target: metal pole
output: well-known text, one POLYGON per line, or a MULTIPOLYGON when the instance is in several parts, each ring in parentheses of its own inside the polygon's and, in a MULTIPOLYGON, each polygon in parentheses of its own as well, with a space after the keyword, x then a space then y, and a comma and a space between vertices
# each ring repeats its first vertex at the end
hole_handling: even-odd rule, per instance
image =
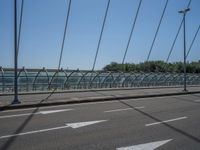
POLYGON ((12 103, 13 104, 19 104, 20 102, 18 99, 18 76, 17 78, 18 63, 17 48, 18 48, 17 43, 17 0, 14 0, 14 68, 15 66, 14 71, 14 99, 12 103))
POLYGON ((187 12, 190 11, 190 8, 186 8, 188 9, 181 10, 178 12, 183 14, 183 33, 184 47, 184 62, 183 66, 184 72, 184 87, 183 91, 185 91, 186 93, 187 89, 186 85, 187 87, 186 82, 186 56, 187 58, 186 53, 186 39, 185 24, 185 17, 187 12))
POLYGON ((184 12, 183 15, 184 27, 183 28, 184 32, 183 30, 184 34, 184 91, 187 91, 186 86, 186 39, 185 26, 185 18, 186 12, 184 12))

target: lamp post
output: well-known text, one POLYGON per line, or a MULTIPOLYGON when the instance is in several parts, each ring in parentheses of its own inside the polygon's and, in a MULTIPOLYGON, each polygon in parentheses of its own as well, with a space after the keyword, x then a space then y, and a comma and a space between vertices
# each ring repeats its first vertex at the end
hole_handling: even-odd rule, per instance
POLYGON ((20 102, 18 98, 18 77, 17 77, 18 63, 17 48, 18 47, 17 44, 17 0, 14 0, 14 99, 12 103, 13 104, 19 104, 20 102))
POLYGON ((182 14, 183 14, 183 31, 184 45, 184 66, 183 64, 184 68, 184 90, 182 90, 186 92, 187 91, 186 82, 186 40, 185 25, 185 17, 187 12, 190 11, 190 8, 188 8, 183 10, 177 11, 182 14))

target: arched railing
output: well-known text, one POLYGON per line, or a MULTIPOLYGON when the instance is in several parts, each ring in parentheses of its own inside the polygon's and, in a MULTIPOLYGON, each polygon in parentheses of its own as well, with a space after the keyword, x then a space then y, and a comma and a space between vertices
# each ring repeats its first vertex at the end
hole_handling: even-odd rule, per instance
MULTIPOLYGON (((19 91, 43 90, 47 90, 58 89, 60 90, 77 89, 114 88, 127 87, 138 87, 169 86, 178 86, 183 85, 184 73, 165 73, 157 72, 159 73, 151 72, 152 73, 136 72, 113 72, 97 71, 73 70, 65 70, 61 69, 61 70, 52 69, 46 70, 45 68, 41 69, 25 69, 24 67, 21 69, 19 69, 18 76, 19 87, 19 91)), ((0 92, 12 92, 14 85, 14 69, 7 69, 0 67, 0 92)), ((187 85, 200 85, 200 74, 194 73, 188 73, 186 77, 187 77, 187 85)))
POLYGON ((35 77, 32 86, 33 84, 32 89, 34 90, 38 90, 36 89, 40 87, 40 90, 44 90, 46 85, 47 88, 46 89, 49 87, 49 82, 50 80, 49 75, 46 69, 44 68, 40 70, 39 70, 36 75, 35 77), (39 76, 42 72, 45 73, 45 76, 40 76, 45 79, 47 80, 42 80, 44 81, 41 83, 37 83, 37 78, 38 80, 39 76), (45 81, 47 82, 43 82, 45 81))
POLYGON ((104 79, 102 80, 101 84, 101 88, 112 88, 112 83, 114 80, 114 76, 113 78, 112 72, 108 72, 104 79), (111 78, 110 82, 109 79, 109 78, 111 78), (107 80, 108 80, 108 81, 107 82, 107 80))
POLYGON ((83 73, 82 72, 78 70, 75 70, 71 72, 68 76, 64 84, 64 87, 68 89, 77 89, 78 85, 78 83, 82 77, 83 75, 83 73))
POLYGON ((24 90, 24 85, 27 85, 25 87, 26 91, 29 91, 29 77, 28 77, 26 69, 24 67, 21 69, 20 70, 18 74, 19 89, 22 91, 24 90), (26 74, 25 75, 25 76, 21 76, 22 73, 26 74), (25 77, 25 81, 23 80, 24 78, 25 77))
POLYGON ((89 84, 89 88, 91 89, 92 88, 100 88, 101 86, 101 80, 100 76, 102 72, 98 71, 100 72, 96 72, 96 74, 93 78, 93 80, 92 78, 89 84))
POLYGON ((56 71, 51 78, 50 82, 49 83, 48 88, 50 91, 53 87, 53 89, 58 89, 59 86, 61 88, 59 89, 64 89, 64 84, 63 84, 66 80, 68 76, 66 72, 66 71, 61 68, 61 69, 56 71), (60 78, 63 78, 63 76, 59 76, 60 73, 64 73, 64 81, 62 82, 61 83, 62 79, 60 82, 60 78), (55 83, 52 82, 57 82, 55 83))

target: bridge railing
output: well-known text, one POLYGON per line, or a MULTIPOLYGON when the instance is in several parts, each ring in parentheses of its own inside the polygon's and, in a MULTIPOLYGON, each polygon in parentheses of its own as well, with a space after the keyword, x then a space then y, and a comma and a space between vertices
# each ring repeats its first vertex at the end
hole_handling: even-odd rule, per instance
MULTIPOLYGON (((42 91, 55 90, 53 89, 60 90, 85 89, 108 88, 112 88, 135 87, 144 87, 167 86, 178 86, 183 85, 184 75, 180 73, 147 73, 141 72, 137 73, 133 72, 126 73, 122 72, 109 72, 101 71, 69 70, 65 70, 61 69, 58 71, 54 69, 44 69, 46 68, 38 69, 27 69, 23 68, 18 70, 18 90, 22 92, 31 91, 42 91)), ((7 92, 12 92, 14 85, 14 69, 4 68, 0 67, 0 93, 7 92)), ((187 73, 187 85, 200 85, 200 74, 195 74, 187 73)))

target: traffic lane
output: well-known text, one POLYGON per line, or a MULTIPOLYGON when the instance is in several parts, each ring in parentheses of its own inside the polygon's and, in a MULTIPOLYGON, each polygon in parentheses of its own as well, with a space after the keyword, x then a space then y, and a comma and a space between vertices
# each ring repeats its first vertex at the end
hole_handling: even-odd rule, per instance
MULTIPOLYGON (((150 116, 148 117, 152 118, 152 122, 147 123, 146 125, 153 123, 160 122, 168 120, 176 120, 171 122, 166 124, 166 123, 156 124, 152 126, 155 127, 155 128, 161 125, 163 125, 171 129, 189 139, 194 141, 194 142, 199 144, 200 140, 199 138, 200 136, 200 130, 199 126, 200 124, 199 117, 200 119, 200 114, 199 105, 192 103, 186 102, 184 101, 185 104, 178 107, 177 107, 172 103, 173 104, 169 106, 164 103, 163 105, 159 104, 160 105, 154 105, 152 107, 148 106, 145 108, 148 108, 143 111, 144 110, 137 110, 146 116, 150 116), (177 120, 176 121, 177 116, 178 118, 185 117, 184 120, 177 120), (173 125, 175 122, 176 126, 168 126, 167 124, 171 124, 173 125), (166 109, 166 105, 169 108, 171 109, 166 109), (187 106, 187 103, 191 104, 189 105, 191 106, 187 106), (156 110, 155 112, 155 106, 157 107, 156 110)), ((131 107, 131 104, 127 104, 130 105, 131 107)), ((164 102, 162 101, 161 101, 159 102, 164 102)))
MULTIPOLYGON (((22 123, 27 122, 26 120, 30 120, 25 128, 27 129, 24 131, 32 130, 36 130, 39 128, 49 128, 53 126, 51 125, 57 126, 57 124, 63 124, 67 122, 68 121, 74 122, 77 117, 78 121, 82 119, 83 118, 90 120, 88 119, 107 119, 108 117, 112 119, 116 117, 125 117, 122 115, 126 115, 126 113, 124 112, 111 112, 110 115, 106 115, 105 113, 105 118, 100 115, 102 111, 106 111, 123 108, 122 109, 130 108, 130 106, 126 106, 122 103, 120 102, 118 103, 111 103, 107 104, 107 103, 96 104, 91 106, 92 105, 86 105, 76 106, 76 112, 62 112, 62 113, 46 115, 42 116, 32 115, 30 119, 30 117, 28 117, 24 119, 20 119, 14 118, 16 119, 11 119, 10 117, 9 122, 4 122, 0 125, 1 129, 4 129, 2 133, 7 133, 9 128, 9 132, 9 133, 13 133, 17 130, 16 127, 18 127, 22 125, 22 123), (7 124, 10 124, 8 129, 7 124), (93 114, 92 116, 90 115, 93 114)), ((171 107, 172 108, 177 105, 171 105, 171 103, 168 99, 168 101, 163 100, 155 101, 153 98, 151 102, 150 98, 145 104, 152 104, 154 105, 152 106, 144 107, 146 108, 143 110, 148 111, 148 108, 149 109, 153 110, 154 114, 153 115, 159 119, 161 120, 165 120, 182 117, 188 114, 179 114, 179 112, 176 116, 176 111, 180 111, 179 107, 175 107, 174 111, 171 111, 171 107), (165 108, 166 106, 170 108, 170 110, 169 110, 165 108), (154 106, 160 106, 155 109, 156 108, 154 106), (163 103, 164 101, 164 105, 160 103, 163 103), (160 115, 155 115, 158 113, 160 115), (161 106, 163 105, 164 107, 161 106), (161 110, 156 110, 159 109, 161 110), (160 113, 163 112, 165 113, 160 113)), ((181 111, 185 109, 191 109, 189 105, 185 104, 184 106, 189 108, 182 108, 181 111)), ((141 106, 138 104, 134 104, 134 106, 141 106)), ((132 110, 127 110, 127 114, 128 112, 132 110)), ((9 118, 5 119, 3 120, 9 120, 7 119, 9 118)), ((137 101, 135 102, 139 102, 141 101, 137 101)), ((131 107, 133 106, 132 104, 131 107)))
MULTIPOLYGON (((105 122, 98 124, 77 129, 71 129, 69 128, 50 132, 46 132, 41 134, 34 134, 30 136, 29 135, 25 136, 20 136, 11 141, 15 141, 11 143, 8 142, 10 140, 2 140, 1 144, 4 149, 7 142, 10 149, 79 149, 115 149, 118 147, 120 147, 141 144, 151 142, 163 140, 173 139, 172 141, 165 145, 160 148, 165 149, 183 149, 183 147, 187 149, 193 148, 194 150, 199 148, 199 143, 195 141, 181 132, 177 127, 177 125, 182 124, 179 122, 173 122, 151 127, 146 127, 143 125, 139 125, 138 120, 133 116, 125 117, 121 117, 115 120, 105 122)), ((181 122, 185 124, 187 121, 181 122)))
POLYGON ((174 137, 172 137, 174 142, 170 142, 168 146, 169 147, 164 148, 164 147, 162 148, 167 150, 170 149, 183 149, 187 150, 190 149, 194 150, 198 150, 200 145, 200 138, 199 118, 200 116, 198 115, 192 115, 195 113, 191 112, 191 114, 187 114, 189 118, 178 121, 164 123, 152 125, 153 126, 145 126, 150 130, 156 130, 156 129, 162 134, 169 134, 170 132, 165 133, 165 131, 167 128, 176 134, 176 136, 174 137))
MULTIPOLYGON (((127 118, 127 121, 123 120, 119 120, 120 124, 120 128, 122 126, 123 129, 129 129, 130 128, 130 125, 126 126, 123 127, 122 121, 123 122, 127 125, 127 122, 130 122, 130 120, 134 120, 134 123, 135 121, 138 125, 138 120, 142 121, 140 120, 143 120, 139 117, 141 119, 136 119, 136 120, 132 118, 137 118, 132 116, 130 114, 132 113, 129 113, 131 112, 127 113, 128 114, 124 116, 126 117, 117 117, 120 118, 127 118), (131 117, 127 117, 127 115, 130 115, 130 116, 131 117)), ((138 131, 138 127, 136 125, 131 125, 131 126, 135 126, 133 127, 136 128, 138 131)), ((118 125, 118 122, 117 125, 117 129, 115 130, 120 129, 118 125)), ((114 120, 111 122, 118 121, 118 119, 117 119, 115 120, 114 120)), ((123 113, 127 114, 124 112, 119 114, 125 114, 123 113)), ((113 115, 116 116, 116 115, 117 114, 113 115)), ((150 123, 150 120, 149 121, 150 123)))
POLYGON ((145 110, 149 112, 159 113, 164 111, 186 111, 191 109, 194 108, 198 109, 200 107, 200 103, 194 102, 194 99, 193 101, 192 96, 175 96, 177 97, 171 96, 173 97, 164 97, 156 98, 140 99, 124 100, 120 102, 123 104, 129 106, 130 103, 130 106, 140 105, 141 106, 145 106, 145 110))
MULTIPOLYGON (((161 114, 158 116, 158 120, 160 115, 161 120, 165 120, 182 117, 188 114, 179 114, 175 115, 176 111, 181 111, 189 109, 189 111, 191 106, 186 103, 188 102, 183 102, 184 104, 182 109, 179 108, 182 103, 178 102, 174 103, 171 103, 176 101, 172 100, 166 100, 162 98, 157 98, 157 101, 153 98, 149 99, 145 99, 137 101, 127 101, 130 103, 135 103, 130 105, 131 107, 120 102, 119 103, 115 102, 109 103, 97 103, 93 105, 75 105, 75 107, 68 107, 66 108, 70 108, 75 109, 71 112, 64 112, 56 114, 42 115, 32 115, 29 117, 25 117, 24 119, 12 118, 2 119, 6 121, 0 124, 0 128, 3 129, 1 133, 13 133, 18 129, 15 129, 23 124, 21 123, 28 122, 25 120, 29 120, 28 123, 25 128, 28 128, 24 131, 31 130, 37 130, 39 126, 39 128, 47 128, 52 127, 52 125, 56 126, 58 124, 63 124, 67 122, 68 121, 74 122, 74 118, 77 118, 79 120, 83 118, 88 119, 93 119, 97 118, 104 119, 108 117, 112 119, 115 115, 117 112, 111 112, 110 115, 105 116, 105 118, 102 118, 97 115, 100 115, 104 111, 106 111, 118 109, 128 109, 132 107, 133 106, 135 107, 139 106, 146 105, 144 110, 149 112, 149 110, 155 114, 152 114, 156 116, 156 113, 161 114), (167 113, 162 114, 161 112, 167 112, 167 113), (93 117, 89 117, 92 115, 93 113, 93 117), (9 123, 9 129, 7 126, 8 126, 9 123), (173 109, 174 111, 171 110, 173 109)), ((123 117, 124 113, 124 112, 119 111, 121 112, 118 112, 118 117, 123 117)), ((62 109, 67 109, 65 108, 67 107, 62 107, 62 109)), ((130 110, 124 110, 127 111, 132 111, 130 110)))
MULTIPOLYGON (((123 108, 123 106, 117 99, 116 101, 112 101, 98 102, 85 103, 77 104, 70 104, 54 106, 41 107, 33 108, 22 109, 10 110, 0 112, 0 118, 6 116, 18 115, 23 114, 36 113, 40 112, 41 111, 56 110, 73 109, 85 109, 85 108, 89 110, 95 110, 104 111, 105 108, 107 110, 112 109, 123 108)), ((134 106, 138 107, 137 105, 134 106)))
MULTIPOLYGON (((88 105, 80 106, 76 106, 77 108, 68 107, 74 109, 71 111, 69 111, 51 114, 43 115, 37 115, 31 114, 33 115, 19 117, 7 118, 0 119, 2 123, 0 124, 0 128, 2 132, 0 134, 2 136, 15 133, 24 132, 46 128, 50 128, 60 126, 69 123, 85 121, 114 119, 113 118, 117 119, 119 117, 123 117, 125 113, 119 113, 121 114, 117 116, 113 114, 112 116, 108 116, 108 115, 103 113, 104 110, 116 109, 121 108, 128 108, 120 103, 109 103, 109 106, 106 102, 106 104, 101 103, 103 104, 93 105, 88 105)), ((135 118, 139 118, 141 116, 137 116, 137 111, 136 114, 129 114, 131 115, 135 115, 135 118)))
POLYGON ((139 112, 143 114, 144 115, 148 116, 156 121, 156 118, 158 121, 169 120, 183 117, 187 117, 186 121, 187 120, 191 120, 186 124, 182 124, 184 125, 188 125, 183 129, 187 131, 187 130, 198 137, 200 133, 195 131, 198 130, 200 124, 199 120, 200 116, 200 105, 196 103, 191 103, 187 101, 181 101, 176 99, 173 99, 173 97, 170 100, 166 98, 164 98, 161 100, 151 100, 147 101, 150 103, 146 103, 146 101, 129 101, 123 102, 123 104, 131 107, 134 105, 144 105, 145 103, 145 109, 137 110, 139 112), (186 128, 190 126, 192 127, 188 128, 186 128))
MULTIPOLYGON (((112 130, 115 125, 117 130, 121 128, 121 130, 124 129, 126 129, 128 124, 126 122, 131 119, 129 118, 134 118, 137 120, 136 117, 132 117, 130 114, 130 117, 126 117, 124 121, 124 119, 120 120, 116 119, 110 120, 106 122, 104 122, 98 125, 85 127, 86 128, 74 130, 75 129, 68 129, 64 130, 64 128, 61 133, 60 132, 59 130, 40 134, 36 135, 32 135, 31 134, 29 138, 25 138, 25 140, 24 139, 25 136, 29 136, 29 135, 21 136, 20 136, 14 139, 22 139, 15 143, 20 145, 23 145, 24 144, 20 142, 28 141, 26 139, 30 139, 30 141, 28 140, 30 142, 25 142, 28 146, 32 145, 32 142, 35 141, 31 138, 37 137, 35 139, 37 141, 33 146, 35 149, 34 145, 40 145, 42 146, 40 147, 45 147, 41 145, 46 145, 44 146, 49 145, 50 144, 46 141, 50 141, 54 142, 55 140, 56 139, 49 139, 46 137, 50 137, 54 136, 54 134, 61 134, 65 133, 63 137, 62 135, 57 142, 60 143, 58 142, 62 141, 59 145, 63 145, 64 148, 66 148, 66 141, 64 143, 63 139, 67 140, 67 141, 71 141, 68 146, 74 146, 78 143, 76 143, 77 138, 81 137, 81 140, 86 138, 87 139, 85 136, 87 136, 92 139, 96 136, 95 133, 95 132, 99 132, 97 134, 97 138, 99 136, 98 134, 102 132, 101 128, 105 126, 106 130, 112 130), (73 138, 74 133, 75 133, 75 137, 73 138), (121 125, 119 125, 119 122, 121 122, 121 125), (41 139, 38 141, 37 140, 37 139, 41 139), (45 141, 41 140, 44 139, 45 139, 45 141), (79 130, 78 131, 78 132, 75 131, 79 130), (88 134, 89 132, 89 136, 88 134), (90 134, 91 132, 91 136, 90 134), (114 126, 113 125, 114 123, 114 126), (126 127, 123 127, 124 126, 126 127)), ((137 128, 138 124, 139 125, 138 121, 134 121, 131 125, 132 125, 137 128)), ((9 142, 9 140, 4 139, 1 141, 3 141, 2 145, 7 145, 5 144, 9 142)), ((105 128, 104 130, 104 134, 108 134, 109 135, 111 133, 106 133, 105 128)), ((89 141, 84 140, 86 141, 89 145, 89 141)), ((50 145, 55 148, 53 145, 50 145)), ((99 141, 96 137, 97 141, 99 141)), ((15 148, 18 146, 14 146, 15 148)), ((49 147, 46 149, 50 149, 49 147)), ((81 145, 80 149, 82 147, 81 145)), ((21 148, 22 147, 18 148, 21 149, 21 148)), ((25 150, 27 148, 26 146, 25 150)), ((122 118, 124 117, 119 117, 122 118)), ((140 119, 141 121, 141 116, 140 119)), ((102 138, 104 138, 103 136, 102 138)), ((91 142, 90 144, 92 144, 91 142)), ((87 147, 87 144, 86 145, 87 147)))
MULTIPOLYGON (((123 118, 116 120, 111 121, 113 122, 103 122, 102 124, 98 124, 94 126, 90 126, 74 130, 70 129, 66 129, 49 132, 48 132, 41 134, 35 134, 31 135, 28 139, 26 136, 17 137, 17 140, 15 139, 16 142, 12 143, 13 148, 18 149, 41 149, 45 147, 45 149, 114 149, 121 146, 128 144, 128 140, 131 144, 134 141, 145 141, 146 137, 149 137, 139 132, 144 132, 145 129, 144 126, 137 126, 138 122, 137 119, 133 121, 130 121, 130 117, 125 117, 127 118, 123 118), (24 145, 24 147, 20 147, 20 145, 24 145), (134 140, 131 139, 136 139, 134 140), (51 141, 50 143, 48 142, 51 141)), ((3 140, 2 144, 5 149, 5 144, 9 142, 7 140, 3 140)), ((150 134, 150 138, 152 141, 152 131, 150 134)))
POLYGON ((200 104, 200 94, 191 94, 187 96, 186 95, 181 97, 176 97, 178 101, 179 100, 186 101, 194 103, 196 103, 200 104))
POLYGON ((35 110, 37 109, 37 111, 41 111, 54 110, 61 109, 76 108, 80 108, 85 106, 88 107, 88 106, 93 107, 93 105, 97 105, 101 106, 101 103, 103 106, 106 102, 106 104, 113 103, 118 103, 117 99, 116 101, 111 101, 95 102, 86 103, 72 104, 58 105, 50 106, 38 107, 30 108, 18 109, 10 110, 0 111, 0 116, 7 115, 12 115, 26 113, 31 113, 35 110))

